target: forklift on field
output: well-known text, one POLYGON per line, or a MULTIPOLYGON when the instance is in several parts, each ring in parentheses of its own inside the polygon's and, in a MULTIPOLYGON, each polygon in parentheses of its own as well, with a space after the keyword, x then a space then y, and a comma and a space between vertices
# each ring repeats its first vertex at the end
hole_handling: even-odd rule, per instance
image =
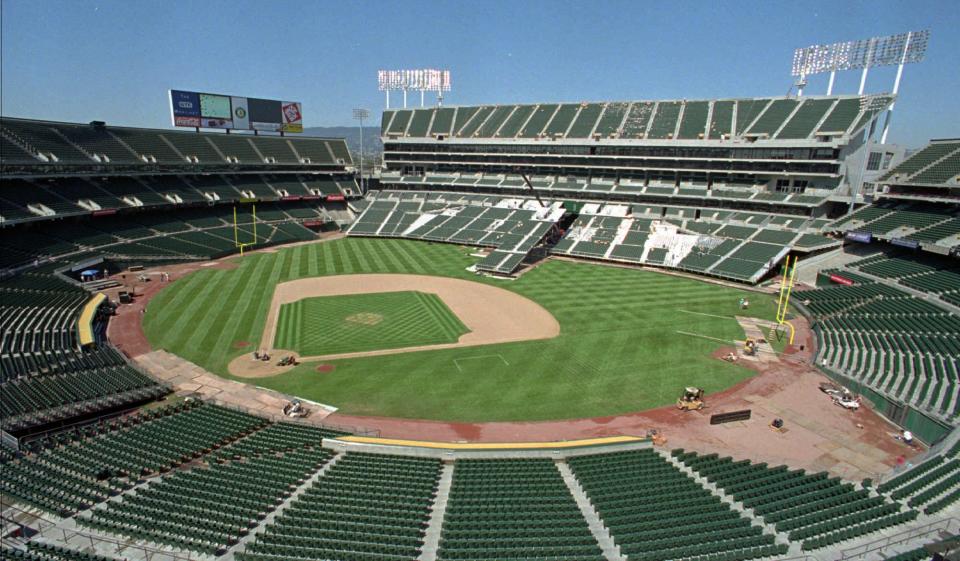
POLYGON ((677 408, 684 411, 699 410, 703 409, 705 405, 703 400, 704 390, 696 387, 686 387, 682 396, 677 401, 677 408))

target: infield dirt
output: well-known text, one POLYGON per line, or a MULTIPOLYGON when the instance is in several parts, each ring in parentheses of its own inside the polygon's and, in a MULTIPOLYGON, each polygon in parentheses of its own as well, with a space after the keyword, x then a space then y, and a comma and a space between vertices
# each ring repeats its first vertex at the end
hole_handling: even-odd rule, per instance
MULTIPOLYGON (((305 278, 277 284, 275 288, 259 348, 268 351, 273 358, 288 355, 296 356, 300 361, 319 361, 474 346, 552 338, 560 334, 560 326, 554 316, 539 304, 519 294, 494 286, 453 278, 423 275, 391 274, 360 274, 305 278), (273 348, 281 305, 307 298, 331 296, 406 291, 411 290, 436 294, 470 331, 459 338, 459 342, 367 351, 302 357, 293 351, 273 348)), ((289 367, 276 366, 275 361, 255 361, 245 354, 230 362, 228 369, 232 375, 251 378, 272 376, 288 371, 289 367)))

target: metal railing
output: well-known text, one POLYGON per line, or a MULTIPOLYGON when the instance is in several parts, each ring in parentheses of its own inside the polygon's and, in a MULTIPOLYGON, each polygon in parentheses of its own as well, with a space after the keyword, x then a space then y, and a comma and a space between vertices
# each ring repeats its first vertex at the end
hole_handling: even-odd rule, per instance
POLYGON ((19 451, 20 447, 20 443, 18 439, 9 433, 4 430, 0 429, 0 446, 5 446, 10 449, 15 451, 19 451))
POLYGON ((881 551, 888 547, 896 545, 939 532, 950 532, 960 528, 960 519, 950 518, 933 522, 883 538, 854 547, 842 550, 840 560, 860 559, 871 553, 881 551))
POLYGON ((40 536, 49 542, 60 542, 64 544, 71 543, 67 548, 76 549, 77 537, 89 541, 90 546, 100 552, 106 549, 112 549, 111 555, 121 555, 130 551, 137 552, 136 558, 151 561, 156 557, 165 561, 193 561, 193 557, 186 553, 160 550, 155 548, 118 539, 101 536, 78 530, 70 530, 56 526, 40 532, 40 536))
POLYGON ((10 503, 2 502, 0 508, 3 514, 2 518, 5 523, 20 527, 23 540, 28 543, 39 537, 43 538, 44 543, 50 543, 75 550, 79 548, 76 542, 78 537, 89 542, 89 546, 102 553, 105 549, 112 549, 114 554, 121 555, 126 551, 134 551, 141 554, 134 557, 148 561, 153 561, 154 557, 167 561, 190 561, 194 559, 188 554, 161 550, 153 547, 132 543, 121 539, 106 537, 79 530, 62 528, 55 522, 35 513, 26 511, 10 503), (8 512, 21 515, 25 518, 31 518, 33 522, 19 522, 12 519, 8 512), (23 532, 28 528, 31 532, 23 532))

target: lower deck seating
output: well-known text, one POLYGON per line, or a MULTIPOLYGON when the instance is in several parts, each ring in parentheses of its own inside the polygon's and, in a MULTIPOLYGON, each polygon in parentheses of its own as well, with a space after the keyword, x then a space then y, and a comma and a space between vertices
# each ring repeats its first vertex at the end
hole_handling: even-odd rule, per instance
POLYGON ((754 464, 748 460, 736 461, 729 457, 720 458, 717 454, 700 455, 694 452, 675 450, 673 456, 722 489, 727 494, 775 526, 778 532, 787 533, 791 541, 801 541, 805 550, 817 549, 871 533, 916 518, 917 511, 903 510, 901 506, 834 478, 830 478, 825 472, 808 474, 803 470, 790 470, 785 466, 770 468, 765 463, 754 464))
POLYGON ((883 200, 873 205, 864 206, 853 213, 836 221, 827 227, 828 230, 845 232, 850 231, 869 233, 873 236, 883 239, 903 238, 918 242, 921 246, 934 245, 949 247, 960 245, 952 237, 960 233, 960 208, 955 204, 909 203, 902 203, 892 200, 883 200))
POLYGON ((755 282, 776 266, 781 257, 787 253, 790 241, 798 237, 798 233, 732 225, 722 226, 691 220, 652 217, 637 207, 628 216, 613 216, 582 214, 574 221, 564 236, 551 250, 556 254, 587 257, 597 259, 640 264, 650 264, 745 282, 755 282), (675 234, 670 234, 660 226, 665 223, 673 224, 679 228, 675 234))
POLYGON ((440 472, 440 461, 433 459, 348 453, 339 458, 318 481, 299 497, 236 558, 240 561, 274 561, 282 558, 339 559, 354 561, 406 561, 419 557, 440 472))
POLYGON ((122 406, 128 406, 164 395, 168 391, 152 379, 128 365, 121 355, 109 347, 92 350, 80 350, 77 324, 81 310, 91 297, 87 291, 58 277, 47 267, 0 281, 0 428, 15 433, 48 424, 67 420, 122 406))
POLYGON ((452 486, 447 504, 438 554, 439 560, 479 559, 513 561, 531 561, 557 559, 576 559, 588 561, 600 561, 604 558, 579 509, 551 459, 517 459, 513 460, 459 460, 455 463, 452 486))
MULTIPOLYGON (((896 288, 862 277, 865 281, 853 286, 837 286, 797 292, 793 296, 814 316, 813 328, 819 340, 819 363, 859 381, 874 390, 903 401, 949 423, 960 417, 960 366, 954 358, 960 354, 960 318, 949 310, 896 288)), ((869 262, 860 269, 876 267, 885 263, 882 259, 869 262)))
POLYGON ((950 451, 941 455, 937 455, 917 466, 877 486, 877 491, 885 494, 895 500, 904 501, 910 507, 923 508, 924 514, 934 514, 960 501, 960 459, 955 451, 950 451))
MULTIPOLYGON (((58 222, 46 224, 40 229, 17 226, 0 230, 0 268, 30 265, 33 261, 51 259, 68 259, 91 252, 106 256, 124 256, 186 260, 211 258, 237 251, 233 225, 233 207, 228 205, 162 211, 157 210, 91 218, 80 222, 58 222)), ((259 204, 257 220, 257 245, 261 246, 315 239, 313 232, 299 225, 301 221, 318 219, 322 202, 295 201, 259 204)), ((251 206, 238 207, 238 221, 245 235, 240 242, 253 242, 251 206)))
POLYGON ((362 236, 398 237, 475 245, 496 248, 488 257, 477 264, 477 270, 510 275, 520 265, 526 256, 549 232, 562 210, 553 205, 547 217, 540 213, 545 211, 535 202, 529 201, 501 199, 497 197, 475 197, 460 195, 443 196, 422 194, 409 198, 401 198, 397 193, 384 193, 381 197, 371 202, 348 230, 348 234, 362 236))
MULTIPOLYGON (((237 461, 222 461, 171 475, 138 490, 136 494, 93 510, 77 520, 81 525, 143 541, 214 555, 221 554, 258 524, 282 500, 290 495, 297 485, 323 466, 334 455, 315 443, 309 447, 300 446, 280 453, 268 448, 237 461)), ((251 450, 245 449, 243 454, 250 454, 251 450)))
POLYGON ((651 561, 723 554, 725 559, 750 559, 786 554, 786 546, 774 544, 774 537, 731 508, 651 449, 571 458, 568 462, 591 502, 622 553, 635 561, 651 561))
POLYGON ((86 509, 128 487, 142 476, 164 472, 192 460, 266 425, 266 420, 236 411, 195 401, 153 410, 68 432, 34 444, 26 455, 4 461, 0 468, 5 476, 0 481, 0 491, 33 506, 62 515, 69 515, 86 509))

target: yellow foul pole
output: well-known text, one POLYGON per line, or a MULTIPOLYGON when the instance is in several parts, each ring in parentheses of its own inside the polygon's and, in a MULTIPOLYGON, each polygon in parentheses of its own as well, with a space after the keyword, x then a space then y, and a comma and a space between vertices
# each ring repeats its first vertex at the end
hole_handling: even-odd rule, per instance
POLYGON ((797 272, 797 257, 794 257, 792 270, 790 267, 790 260, 788 255, 784 268, 776 320, 781 325, 787 325, 790 329, 790 337, 788 343, 792 345, 795 337, 795 328, 790 323, 786 321, 786 315, 793 286, 795 283, 797 272))

